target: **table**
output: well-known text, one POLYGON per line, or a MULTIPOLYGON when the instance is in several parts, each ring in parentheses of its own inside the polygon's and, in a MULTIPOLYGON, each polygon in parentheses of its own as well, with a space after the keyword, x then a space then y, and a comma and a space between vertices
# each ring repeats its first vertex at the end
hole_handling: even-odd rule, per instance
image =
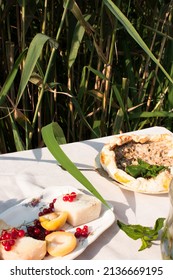
MULTIPOLYGON (((153 227, 157 218, 162 217, 167 217, 169 209, 169 199, 168 194, 152 195, 137 193, 125 190, 120 188, 113 182, 103 177, 93 169, 95 164, 95 158, 105 143, 109 141, 112 136, 67 144, 61 146, 64 151, 75 164, 80 168, 90 168, 82 172, 86 176, 105 199, 112 204, 117 219, 127 224, 139 224, 153 227)), ((81 189, 85 188, 66 171, 61 168, 46 147, 37 149, 0 155, 0 213, 13 206, 29 196, 33 195, 40 190, 54 186, 65 186, 69 185, 81 189)), ((79 260, 89 260, 93 259, 98 260, 161 260, 160 244, 157 240, 152 247, 143 251, 138 251, 141 244, 140 240, 133 240, 127 236, 124 232, 120 230, 116 222, 108 229, 77 258, 79 260)), ((158 127, 153 127, 136 132, 139 133, 158 133, 167 132, 166 128, 158 127)))

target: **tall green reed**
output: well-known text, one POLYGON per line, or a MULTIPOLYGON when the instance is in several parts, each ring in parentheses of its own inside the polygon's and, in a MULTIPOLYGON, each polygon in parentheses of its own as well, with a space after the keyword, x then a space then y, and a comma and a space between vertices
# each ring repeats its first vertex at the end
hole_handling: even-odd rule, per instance
POLYGON ((41 127, 53 121, 57 121, 62 128, 68 142, 75 141, 143 128, 154 125, 161 125, 173 130, 172 123, 172 36, 171 32, 172 22, 172 1, 168 2, 163 0, 156 3, 149 1, 115 1, 108 0, 98 1, 57 1, 32 1, 24 0, 7 3, 3 0, 0 9, 1 36, 1 55, 2 66, 0 70, 1 77, 0 86, 0 152, 8 152, 42 146, 41 127), (7 55, 7 44, 10 48, 7 55))

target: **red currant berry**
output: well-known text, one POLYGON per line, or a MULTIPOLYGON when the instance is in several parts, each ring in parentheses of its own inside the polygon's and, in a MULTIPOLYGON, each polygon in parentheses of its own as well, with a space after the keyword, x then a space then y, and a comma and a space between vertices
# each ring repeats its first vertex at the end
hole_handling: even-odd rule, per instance
POLYGON ((83 229, 88 231, 88 227, 89 226, 85 225, 84 224, 83 229))
POLYGON ((9 232, 7 232, 4 237, 7 241, 8 240, 11 238, 11 233, 9 232))
POLYGON ((82 231, 81 234, 82 237, 87 238, 88 236, 88 232, 82 231))
POLYGON ((73 196, 71 197, 76 198, 77 194, 75 192, 71 192, 70 196, 73 196))
POLYGON ((54 203, 52 201, 49 205, 49 208, 53 209, 54 207, 54 203))
POLYGON ((43 210, 43 214, 48 214, 49 213, 49 209, 48 208, 44 208, 43 210))
POLYGON ((25 231, 21 229, 21 230, 18 231, 18 237, 20 237, 20 238, 25 236, 25 231))
POLYGON ((16 228, 12 228, 11 231, 11 238, 13 239, 17 239, 18 235, 18 230, 16 228))
POLYGON ((45 236, 49 234, 50 232, 51 231, 45 230, 45 233, 44 231, 45 236))
POLYGON ((39 220, 37 219, 34 220, 34 225, 39 227, 41 225, 39 220))
POLYGON ((68 198, 69 203, 70 202, 73 202, 74 198, 70 195, 68 198))
POLYGON ((15 240, 14 239, 10 239, 12 240, 9 240, 9 243, 12 247, 15 243, 15 240))
POLYGON ((5 239, 5 237, 7 233, 7 231, 3 230, 1 235, 2 239, 5 239))
POLYGON ((55 203, 57 199, 55 197, 52 202, 54 204, 55 203))
POLYGON ((81 237, 81 233, 76 231, 74 235, 75 235, 76 238, 80 238, 81 237))
POLYGON ((4 240, 3 242, 2 240, 2 244, 5 248, 6 245, 8 245, 8 241, 4 240))
POLYGON ((76 228, 75 234, 74 234, 76 238, 81 238, 79 237, 87 238, 89 234, 88 230, 88 226, 86 225, 84 225, 83 228, 77 227, 79 228, 76 228))
POLYGON ((63 197, 63 201, 68 201, 69 195, 64 195, 63 197))
POLYGON ((82 229, 82 233, 84 233, 88 234, 88 230, 86 229, 82 229))
POLYGON ((4 247, 4 248, 6 251, 10 251, 11 249, 11 245, 10 244, 6 244, 4 247))
POLYGON ((35 228, 34 233, 37 235, 39 235, 41 230, 39 228, 35 228))
POLYGON ((38 214, 38 216, 43 216, 44 215, 42 211, 41 210, 38 214))
POLYGON ((82 231, 82 230, 79 226, 77 229, 76 227, 76 232, 77 232, 81 233, 82 231))

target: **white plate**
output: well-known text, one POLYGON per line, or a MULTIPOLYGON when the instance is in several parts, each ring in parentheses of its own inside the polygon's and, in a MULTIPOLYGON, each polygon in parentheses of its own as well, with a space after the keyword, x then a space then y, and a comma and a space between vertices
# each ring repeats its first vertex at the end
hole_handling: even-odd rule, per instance
POLYGON ((142 190, 139 190, 134 188, 130 188, 129 186, 124 185, 121 183, 114 180, 109 175, 102 167, 99 160, 100 156, 100 154, 98 154, 95 159, 95 163, 96 171, 102 176, 110 181, 115 185, 121 188, 122 189, 134 192, 146 194, 159 195, 168 193, 168 190, 165 190, 157 192, 153 192, 145 190, 146 191, 142 190))
MULTIPOLYGON (((47 189, 43 192, 39 193, 37 197, 31 197, 23 201, 15 206, 10 208, 4 212, 0 214, 0 219, 4 220, 8 224, 11 226, 18 227, 23 224, 29 223, 38 218, 38 213, 40 212, 40 208, 45 206, 49 204, 52 200, 60 195, 68 193, 74 191, 77 193, 82 193, 81 191, 71 186, 54 186, 56 187, 51 187, 47 189), (39 202, 33 207, 31 204, 32 200, 38 198, 39 202)), ((78 240, 78 244, 75 250, 71 253, 63 257, 53 257, 49 256, 44 258, 45 260, 66 259, 74 259, 78 256, 93 242, 108 228, 113 224, 115 220, 115 216, 113 212, 112 206, 110 205, 111 208, 109 209, 102 205, 101 216, 97 219, 88 223, 87 224, 91 233, 87 238, 78 240)), ((75 228, 71 226, 66 224, 64 229, 67 231, 75 232, 75 228)))
MULTIPOLYGON (((95 159, 95 165, 96 169, 100 175, 106 178, 112 182, 114 184, 125 190, 146 194, 158 195, 162 195, 163 194, 168 193, 168 190, 166 190, 155 192, 144 190, 146 191, 142 190, 133 188, 131 188, 128 186, 124 185, 121 183, 117 182, 111 178, 108 174, 102 167, 100 163, 100 153, 98 153, 95 159)), ((172 135, 173 135, 170 131, 163 127, 152 127, 154 128, 143 129, 138 131, 134 131, 126 133, 123 134, 129 134, 127 135, 134 134, 145 134, 143 135, 152 134, 162 134, 166 133, 172 135)))

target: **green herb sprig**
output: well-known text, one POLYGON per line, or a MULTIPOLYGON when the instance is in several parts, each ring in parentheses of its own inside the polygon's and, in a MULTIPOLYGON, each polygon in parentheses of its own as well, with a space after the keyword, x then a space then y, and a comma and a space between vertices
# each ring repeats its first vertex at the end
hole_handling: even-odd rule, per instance
POLYGON ((128 236, 134 240, 141 239, 142 244, 138 251, 141 251, 152 246, 152 241, 157 240, 158 238, 159 232, 162 228, 163 227, 165 218, 158 218, 155 223, 154 227, 152 228, 140 225, 139 224, 135 225, 130 225, 132 224, 127 225, 118 220, 117 219, 117 223, 120 229, 124 231, 128 236))
POLYGON ((138 159, 138 164, 136 165, 132 165, 126 166, 126 167, 125 171, 130 175, 135 178, 141 177, 146 178, 156 177, 159 173, 167 168, 168 167, 156 165, 151 165, 144 161, 140 159, 138 159))

